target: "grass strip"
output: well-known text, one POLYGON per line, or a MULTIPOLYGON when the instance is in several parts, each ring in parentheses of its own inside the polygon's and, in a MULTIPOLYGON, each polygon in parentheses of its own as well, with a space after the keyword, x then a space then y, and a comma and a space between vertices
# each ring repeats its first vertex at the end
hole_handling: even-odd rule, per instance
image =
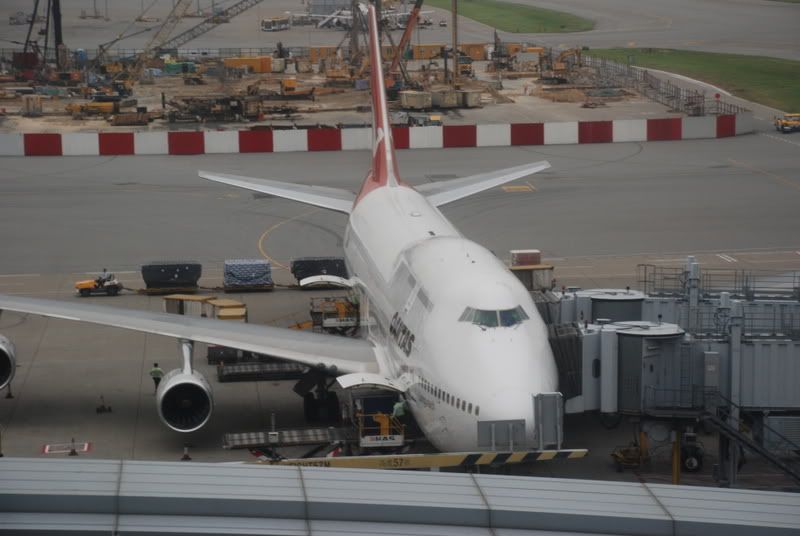
POLYGON ((617 48, 613 49, 593 49, 585 53, 597 57, 604 57, 623 63, 630 61, 633 65, 672 72, 690 77, 724 89, 739 97, 789 112, 800 112, 800 61, 768 57, 665 49, 635 48, 617 48))
MULTIPOLYGON (((496 0, 458 0, 458 14, 477 21, 502 31, 514 33, 558 33, 587 31, 593 29, 594 25, 593 21, 562 12, 496 0)), ((423 7, 430 6, 450 10, 451 6, 451 0, 425 0, 423 7)))

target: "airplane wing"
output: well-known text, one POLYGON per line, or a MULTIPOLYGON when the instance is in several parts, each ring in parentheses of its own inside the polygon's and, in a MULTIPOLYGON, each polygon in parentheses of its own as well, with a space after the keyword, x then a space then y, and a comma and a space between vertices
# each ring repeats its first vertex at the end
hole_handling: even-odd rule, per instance
POLYGON ((413 187, 419 192, 424 195, 431 204, 438 207, 483 191, 549 168, 550 164, 546 160, 528 164, 446 181, 425 184, 413 187))
POLYGON ((249 190, 264 193, 329 209, 348 214, 350 213, 356 196, 351 192, 341 189, 325 187, 304 185, 235 175, 220 174, 204 171, 198 171, 198 175, 203 178, 212 181, 230 185, 249 190))
POLYGON ((348 338, 268 326, 242 323, 139 310, 125 309, 64 301, 0 295, 0 312, 4 310, 109 326, 233 348, 264 354, 313 366, 335 367, 338 373, 377 372, 377 350, 374 345, 365 339, 348 338))

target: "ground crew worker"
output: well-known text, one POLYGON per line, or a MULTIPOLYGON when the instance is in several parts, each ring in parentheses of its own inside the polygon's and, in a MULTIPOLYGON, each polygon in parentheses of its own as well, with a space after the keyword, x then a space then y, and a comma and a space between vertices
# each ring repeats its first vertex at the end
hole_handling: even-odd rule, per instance
POLYGON ((405 405, 405 400, 400 399, 394 404, 393 408, 392 417, 398 419, 402 419, 405 415, 406 410, 405 405))
POLYGON ((154 363, 152 368, 149 373, 154 383, 154 392, 157 392, 158 387, 161 380, 164 375, 164 371, 160 368, 159 369, 158 363, 154 363))

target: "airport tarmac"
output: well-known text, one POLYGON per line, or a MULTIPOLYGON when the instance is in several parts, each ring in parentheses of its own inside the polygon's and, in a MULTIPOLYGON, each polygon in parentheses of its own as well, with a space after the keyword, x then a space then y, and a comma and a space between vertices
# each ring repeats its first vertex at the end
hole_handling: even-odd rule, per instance
MULTIPOLYGON (((588 288, 636 286, 637 263, 681 266, 687 254, 697 255, 703 266, 780 271, 800 271, 799 211, 800 184, 795 137, 772 134, 764 122, 758 134, 717 140, 596 145, 399 151, 401 174, 414 185, 547 158, 554 167, 516 183, 513 189, 499 188, 443 208, 446 215, 468 236, 506 258, 509 249, 538 248, 555 267, 558 284, 588 288)), ((219 285, 223 258, 271 258, 279 284, 292 282, 285 267, 291 258, 312 255, 340 255, 344 218, 336 214, 208 183, 196 177, 197 168, 356 189, 368 166, 368 152, 316 153, 94 158, 4 158, 0 176, 0 292, 72 300, 72 282, 104 267, 119 274, 126 287, 140 287, 139 265, 155 259, 196 259, 204 264, 204 286, 219 285)), ((152 382, 146 373, 155 360, 168 370, 178 365, 178 348, 172 339, 51 319, 5 313, 0 318, 0 331, 17 343, 19 361, 12 399, 0 399, 3 454, 11 456, 38 456, 46 444, 91 443, 87 457, 162 460, 178 460, 186 442, 195 461, 250 461, 248 452, 221 449, 223 433, 265 430, 274 411, 280 428, 302 423, 302 404, 287 382, 217 383, 214 369, 205 363, 203 345, 198 345, 198 367, 212 383, 217 404, 210 424, 197 433, 182 435, 169 431, 157 418, 152 382), (96 413, 102 397, 112 413, 96 413)), ((629 427, 606 432, 591 416, 569 418, 567 426, 568 447, 589 447, 594 453, 584 462, 562 462, 530 468, 535 474, 615 479, 668 478, 669 464, 661 459, 651 475, 615 474, 607 456, 613 447, 630 441, 629 427)), ((285 326, 307 319, 308 300, 315 294, 281 288, 268 294, 231 295, 248 303, 251 322, 285 326)), ((161 311, 161 298, 127 294, 116 298, 92 298, 95 303, 161 311)), ((786 487, 770 470, 752 462, 750 487, 786 487)), ((684 481, 713 485, 709 470, 684 481)))
MULTIPOLYGON (((771 56, 800 60, 800 37, 796 30, 800 9, 799 4, 768 0, 738 0, 734 2, 715 0, 674 0, 667 2, 656 0, 514 0, 518 2, 572 13, 595 21, 595 29, 587 32, 556 34, 527 34, 500 32, 501 39, 508 41, 525 41, 548 46, 633 47, 645 46, 771 56)), ((269 33, 260 31, 260 20, 289 12, 302 13, 307 7, 301 0, 269 0, 187 44, 185 48, 274 47, 278 40, 289 46, 338 45, 345 33, 336 29, 317 29, 312 26, 298 26, 286 31, 269 33)), ((62 5, 64 21, 64 40, 70 48, 95 48, 100 44, 147 27, 157 27, 158 23, 132 23, 143 8, 155 3, 146 15, 163 19, 170 11, 173 2, 163 0, 138 2, 115 0, 95 3, 103 16, 107 4, 110 21, 79 18, 82 10, 92 14, 93 0, 76 0, 62 5)), ((451 40, 451 28, 439 28, 438 21, 450 19, 449 11, 423 6, 435 23, 432 27, 419 30, 413 42, 444 43, 451 40)), ((492 42, 494 29, 470 19, 459 17, 460 42, 492 42)), ((31 12, 31 0, 5 0, 0 7, 0 17, 4 20, 18 11, 31 12)), ((128 49, 142 48, 151 34, 145 33, 119 42, 119 48, 128 49)), ((3 39, 24 41, 27 26, 5 26, 3 39)), ((178 25, 176 34, 202 22, 197 18, 187 18, 178 25)), ((225 7, 234 2, 217 0, 215 5, 225 7)), ((210 9, 211 0, 202 0, 201 8, 210 9)))

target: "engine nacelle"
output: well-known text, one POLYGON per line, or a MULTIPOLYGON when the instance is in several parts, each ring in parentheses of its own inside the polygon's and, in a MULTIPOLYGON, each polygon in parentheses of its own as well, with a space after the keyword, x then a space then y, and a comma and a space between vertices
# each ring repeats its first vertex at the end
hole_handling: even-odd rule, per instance
POLYGON ((0 389, 6 387, 14 377, 16 368, 15 348, 12 342, 4 336, 0 335, 0 389))
POLYGON ((164 423, 173 430, 180 432, 193 432, 204 426, 210 418, 213 408, 213 399, 211 389, 205 378, 197 370, 186 374, 180 369, 175 369, 166 374, 159 385, 157 392, 157 405, 159 416, 164 423))

